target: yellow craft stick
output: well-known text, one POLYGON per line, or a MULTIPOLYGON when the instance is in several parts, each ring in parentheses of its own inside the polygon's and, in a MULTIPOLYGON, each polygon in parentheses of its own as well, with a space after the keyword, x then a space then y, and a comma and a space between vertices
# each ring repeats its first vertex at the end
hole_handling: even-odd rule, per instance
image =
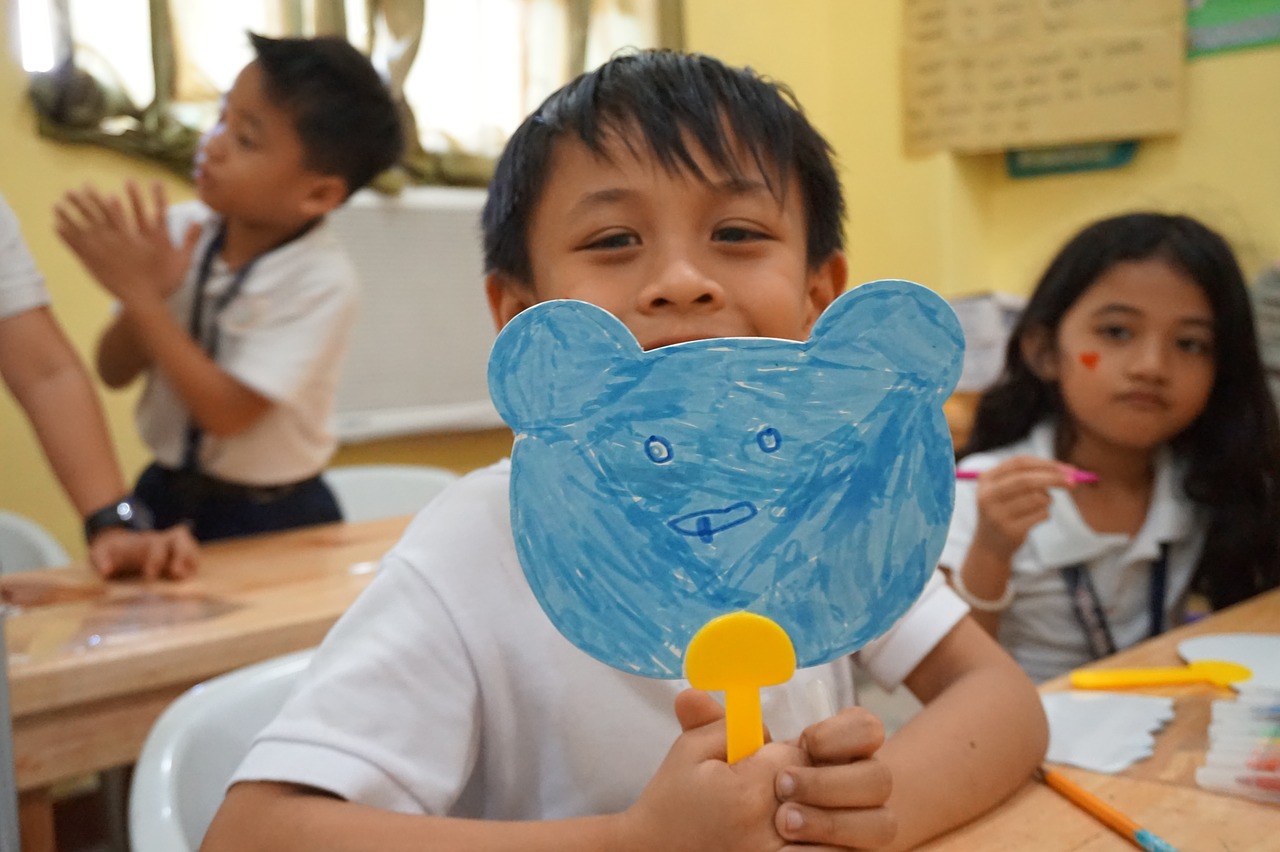
POLYGON ((1080 689, 1104 689, 1149 686, 1158 686, 1191 683, 1208 683, 1223 687, 1252 678, 1252 673, 1249 668, 1232 662, 1203 660, 1193 662, 1186 666, 1121 669, 1098 669, 1076 670, 1069 673, 1072 687, 1080 689))
POLYGON ((794 648, 785 630, 767 617, 747 612, 738 612, 717 617, 702 627, 690 642, 685 655, 686 676, 694 688, 725 693, 728 762, 732 764, 756 751, 763 743, 763 724, 759 693, 761 687, 779 684, 789 680, 797 667, 794 648))

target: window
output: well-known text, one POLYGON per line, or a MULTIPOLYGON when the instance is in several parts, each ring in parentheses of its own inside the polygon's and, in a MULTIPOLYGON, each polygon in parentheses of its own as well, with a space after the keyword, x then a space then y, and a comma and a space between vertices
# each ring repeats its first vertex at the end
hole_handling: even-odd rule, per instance
POLYGON ((594 67, 621 48, 654 46, 678 39, 679 3, 668 0, 429 0, 137 0, 18 0, 22 61, 29 72, 68 70, 67 59, 105 91, 107 102, 126 105, 99 128, 106 133, 143 132, 154 123, 141 120, 145 112, 161 109, 197 132, 212 121, 217 99, 252 55, 245 30, 272 35, 342 33, 365 51, 404 97, 414 115, 423 147, 429 151, 460 151, 493 157, 522 118, 554 89, 585 68, 594 67), (173 33, 153 52, 152 30, 173 33), (163 91, 157 104, 157 80, 163 91))

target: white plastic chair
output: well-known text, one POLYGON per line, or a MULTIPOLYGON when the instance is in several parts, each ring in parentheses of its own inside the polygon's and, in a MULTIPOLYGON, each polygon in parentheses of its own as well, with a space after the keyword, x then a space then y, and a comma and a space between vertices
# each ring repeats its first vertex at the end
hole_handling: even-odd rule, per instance
POLYGON ((276 715, 309 662, 315 649, 308 649, 238 669, 195 686, 175 700, 152 726, 135 767, 129 801, 129 829, 132 852, 196 852, 224 796, 226 785, 258 732, 276 715))
POLYGON ((449 484, 458 479, 458 474, 442 468, 424 465, 394 464, 370 464, 333 467, 324 471, 322 476, 335 495, 346 521, 356 522, 416 513, 449 484))
POLYGON ((60 567, 71 563, 69 555, 57 540, 35 521, 16 513, 0 510, 0 573, 9 573, 47 567, 60 567))

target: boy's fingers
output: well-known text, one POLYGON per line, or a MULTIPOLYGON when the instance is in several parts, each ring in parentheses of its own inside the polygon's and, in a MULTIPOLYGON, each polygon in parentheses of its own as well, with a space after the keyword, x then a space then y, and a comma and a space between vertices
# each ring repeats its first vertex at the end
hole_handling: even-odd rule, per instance
MULTIPOLYGON (((886 808, 827 810, 788 803, 779 807, 775 817, 775 828, 785 840, 810 844, 825 844, 841 850, 852 848, 867 849, 876 848, 889 844, 896 837, 898 826, 895 814, 886 808)), ((809 852, 814 847, 806 844, 805 851, 809 852)))
POLYGON ((693 689, 685 689, 675 699, 675 713, 683 731, 689 731, 718 721, 724 718, 724 708, 708 693, 693 689))
POLYGON ((877 760, 871 759, 846 764, 812 767, 796 766, 788 767, 779 773, 776 782, 776 794, 780 801, 787 801, 823 808, 878 808, 885 804, 892 790, 892 773, 877 760))
POLYGON ((198 546, 195 540, 184 526, 170 534, 172 545, 172 555, 169 565, 169 575, 175 579, 184 579, 194 575, 198 566, 198 546))
POLYGON ((144 550, 145 558, 142 568, 142 574, 147 581, 159 579, 166 565, 169 561, 172 547, 168 538, 162 537, 154 537, 148 541, 144 541, 144 550))
POLYGON ((864 708, 858 707, 845 707, 838 714, 806 728, 801 737, 801 745, 811 757, 815 764, 832 763, 843 763, 871 756, 883 744, 885 736, 883 724, 877 716, 864 708))
POLYGON ((140 189, 135 181, 126 181, 125 190, 126 194, 129 199, 134 222, 142 229, 147 230, 152 227, 140 189))
POLYGON ((76 191, 69 191, 63 196, 63 201, 76 211, 85 226, 93 226, 101 223, 94 209, 90 204, 84 193, 76 191))
POLYGON ((163 184, 159 181, 152 182, 152 199, 154 207, 154 219, 152 223, 153 228, 164 231, 167 227, 167 195, 163 184))

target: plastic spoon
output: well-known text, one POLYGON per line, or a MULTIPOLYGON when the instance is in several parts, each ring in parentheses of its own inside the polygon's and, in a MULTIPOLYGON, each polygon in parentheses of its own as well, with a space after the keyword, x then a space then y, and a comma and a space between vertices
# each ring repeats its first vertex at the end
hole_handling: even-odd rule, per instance
POLYGON ((759 688, 786 682, 795 673, 796 659, 793 645, 785 630, 767 617, 748 612, 737 612, 713 618, 695 634, 685 652, 685 674, 694 688, 725 693, 728 762, 732 764, 753 753, 763 745, 763 724, 759 688))
POLYGON ((1243 665, 1226 661, 1200 660, 1185 666, 1120 669, 1077 670, 1070 673, 1070 682, 1072 687, 1083 689, 1104 689, 1143 686, 1157 686, 1193 683, 1208 683, 1221 687, 1227 687, 1237 682, 1248 680, 1252 675, 1251 670, 1243 665))

